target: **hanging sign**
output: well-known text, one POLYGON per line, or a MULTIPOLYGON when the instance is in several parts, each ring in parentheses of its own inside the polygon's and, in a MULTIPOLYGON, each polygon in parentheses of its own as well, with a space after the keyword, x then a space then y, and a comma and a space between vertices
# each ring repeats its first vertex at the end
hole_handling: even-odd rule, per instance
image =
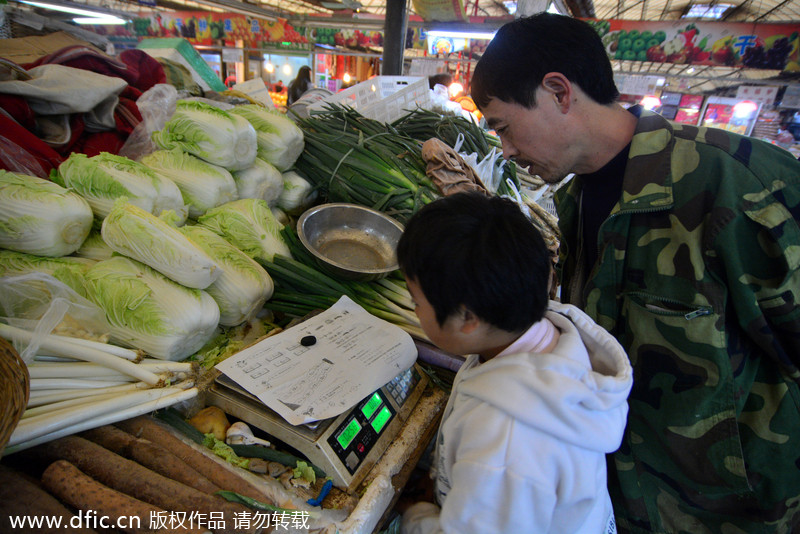
POLYGON ((429 22, 435 21, 444 22, 448 22, 457 21, 462 22, 466 20, 466 15, 463 0, 412 0, 413 6, 416 12, 424 21, 429 22))
POLYGON ((600 35, 609 57, 617 60, 738 67, 779 70, 789 72, 800 72, 800 24, 767 24, 704 22, 657 22, 622 20, 587 20, 600 35))

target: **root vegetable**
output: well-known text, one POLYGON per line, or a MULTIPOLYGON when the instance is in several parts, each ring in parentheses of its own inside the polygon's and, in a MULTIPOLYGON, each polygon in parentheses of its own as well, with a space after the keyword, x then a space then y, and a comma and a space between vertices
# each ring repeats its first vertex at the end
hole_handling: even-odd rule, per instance
POLYGON ((227 429, 231 426, 225 413, 218 406, 208 406, 199 411, 196 415, 189 419, 189 423, 204 434, 212 433, 217 440, 225 441, 227 429))
POLYGON ((105 486, 88 476, 72 464, 64 460, 56 460, 44 471, 42 477, 42 484, 51 493, 73 508, 84 512, 91 511, 99 518, 103 518, 106 525, 114 525, 123 532, 133 534, 164 534, 168 533, 185 534, 204 534, 211 532, 204 528, 181 528, 176 525, 170 525, 168 513, 162 509, 105 486), (158 524, 156 519, 159 515, 164 518, 163 528, 158 524))
POLYGON ((81 436, 105 448, 134 461, 160 474, 173 479, 207 494, 213 494, 221 489, 174 454, 164 447, 141 438, 136 437, 112 425, 108 425, 84 432, 81 436))
POLYGON ((74 528, 70 529, 49 527, 45 522, 40 527, 12 528, 10 521, 10 516, 47 518, 54 520, 61 519, 62 525, 66 525, 74 516, 64 505, 42 488, 32 479, 13 469, 0 465, 0 532, 13 532, 17 534, 58 534, 66 531, 72 534, 96 534, 96 531, 89 528, 74 528))
POLYGON ((248 509, 241 505, 230 503, 219 497, 209 495, 176 481, 163 476, 81 437, 73 435, 54 440, 29 450, 26 455, 49 464, 60 459, 67 460, 87 475, 101 483, 130 496, 164 509, 179 512, 198 512, 208 518, 221 516, 224 525, 214 529, 217 534, 248 534, 257 532, 258 528, 237 528, 236 514, 249 513, 248 509))
POLYGON ((150 417, 146 416, 142 416, 115 423, 118 427, 132 434, 163 446, 175 454, 192 467, 205 476, 220 488, 238 493, 269 504, 274 504, 270 498, 261 491, 238 475, 226 468, 222 468, 217 462, 184 442, 173 434, 171 430, 150 417))

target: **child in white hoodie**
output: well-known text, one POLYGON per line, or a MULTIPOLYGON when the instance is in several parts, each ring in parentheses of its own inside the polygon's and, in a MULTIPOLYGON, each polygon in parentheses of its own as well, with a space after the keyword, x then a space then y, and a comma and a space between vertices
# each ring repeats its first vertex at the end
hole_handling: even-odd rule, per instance
POLYGON ((525 533, 604 534, 616 532, 612 507, 607 490, 605 455, 618 449, 626 422, 628 394, 632 385, 632 372, 627 356, 615 339, 577 308, 547 300, 551 260, 541 235, 512 201, 474 193, 461 193, 437 200, 421 209, 408 223, 396 251, 422 326, 432 343, 453 354, 468 355, 455 379, 437 436, 434 470, 436 503, 415 503, 403 513, 401 531, 406 534, 448 533, 457 534, 521 534, 525 533))

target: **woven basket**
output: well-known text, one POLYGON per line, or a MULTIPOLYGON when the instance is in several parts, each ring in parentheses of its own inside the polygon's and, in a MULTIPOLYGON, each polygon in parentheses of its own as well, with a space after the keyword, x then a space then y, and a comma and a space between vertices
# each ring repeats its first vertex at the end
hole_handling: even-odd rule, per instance
POLYGON ((5 340, 0 337, 0 409, 3 413, 0 417, 0 457, 24 411, 28 402, 30 383, 28 369, 13 346, 5 340))

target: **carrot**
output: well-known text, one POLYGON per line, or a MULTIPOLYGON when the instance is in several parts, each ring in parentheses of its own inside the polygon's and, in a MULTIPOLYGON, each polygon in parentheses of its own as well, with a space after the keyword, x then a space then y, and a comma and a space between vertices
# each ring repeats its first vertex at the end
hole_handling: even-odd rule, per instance
POLYGON ((88 528, 64 528, 75 516, 60 502, 37 484, 33 479, 5 466, 0 465, 0 532, 11 532, 21 534, 97 534, 95 530, 88 528), (62 527, 58 528, 52 527, 45 523, 35 529, 31 526, 12 528, 11 523, 11 516, 34 518, 32 517, 55 521, 60 519, 62 527))
POLYGON ((211 532, 204 528, 187 528, 171 524, 168 512, 101 484, 81 471, 71 463, 64 460, 56 460, 42 474, 42 484, 51 493, 70 506, 85 513, 92 513, 88 517, 102 525, 108 525, 129 534, 164 534, 168 533, 189 534, 204 534, 211 532), (160 515, 164 519, 161 524, 157 519, 160 515))
POLYGON ((116 426, 135 436, 141 437, 158 444, 166 448, 222 489, 232 491, 269 504, 274 504, 269 497, 256 487, 230 470, 220 466, 217 462, 184 442, 173 434, 170 429, 149 416, 141 416, 115 423, 116 426))
POLYGON ((247 534, 257 532, 258 527, 242 528, 235 527, 246 525, 246 521, 237 523, 236 514, 243 516, 250 513, 246 507, 226 501, 219 497, 209 495, 159 474, 81 437, 72 435, 45 443, 17 454, 26 454, 49 464, 60 459, 66 460, 97 481, 123 493, 166 510, 191 513, 196 512, 203 515, 206 520, 220 518, 219 528, 212 529, 218 534, 247 534))
POLYGON ((101 446, 167 477, 171 478, 207 494, 213 494, 221 489, 174 454, 165 448, 142 438, 138 438, 112 425, 106 425, 81 433, 81 436, 101 446))

